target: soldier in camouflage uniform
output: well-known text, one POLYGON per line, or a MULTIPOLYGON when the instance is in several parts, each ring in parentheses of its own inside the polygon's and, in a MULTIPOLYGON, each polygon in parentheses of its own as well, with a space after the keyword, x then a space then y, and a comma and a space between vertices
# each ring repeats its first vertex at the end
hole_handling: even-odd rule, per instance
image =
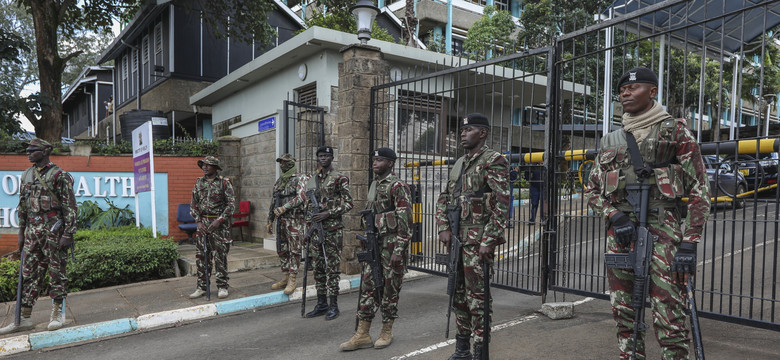
MULTIPOLYGON (((633 245, 638 216, 626 200, 625 184, 635 183, 637 178, 629 153, 625 132, 633 133, 646 166, 652 167, 651 175, 645 180, 651 183, 648 225, 651 234, 659 238, 653 245, 649 292, 654 328, 665 359, 688 359, 690 334, 686 321, 684 292, 689 276, 696 267, 696 247, 710 211, 709 184, 698 144, 682 119, 674 119, 653 99, 657 93, 658 77, 648 68, 635 68, 623 75, 618 84, 620 98, 624 108, 623 129, 609 133, 602 139, 597 162, 590 174, 586 194, 589 206, 608 222, 608 253, 626 253, 633 245), (687 216, 677 207, 680 197, 688 197, 687 216)), ((607 272, 611 293, 612 312, 617 323, 618 345, 621 359, 629 359, 633 350, 632 336, 635 312, 631 298, 634 286, 633 270, 609 268, 607 272)), ((637 359, 645 359, 644 331, 640 331, 637 344, 637 359)))
POLYGON ((207 279, 206 272, 211 273, 211 260, 213 259, 216 272, 216 282, 218 289, 218 298, 224 298, 228 296, 228 279, 227 256, 232 241, 230 232, 236 199, 231 181, 227 177, 217 175, 221 169, 219 160, 213 156, 208 156, 196 163, 203 171, 205 176, 198 178, 193 188, 190 213, 197 223, 196 248, 196 262, 198 270, 197 288, 189 297, 193 299, 203 296, 206 292, 207 279), (207 264, 204 258, 205 250, 204 245, 209 249, 209 261, 207 264))
POLYGON ((305 201, 307 228, 311 228, 313 222, 321 223, 325 231, 324 252, 321 245, 315 239, 316 233, 304 240, 309 248, 308 254, 313 254, 314 274, 317 292, 317 304, 313 310, 304 316, 308 318, 326 315, 326 320, 335 319, 339 314, 337 299, 339 292, 341 250, 343 245, 343 226, 342 215, 352 209, 353 203, 349 188, 349 178, 338 172, 332 167, 333 155, 333 149, 327 145, 317 148, 317 155, 319 167, 315 174, 307 179, 298 193, 305 201), (318 193, 317 200, 321 207, 317 212, 310 200, 310 192, 318 193))
POLYGON ((305 183, 305 177, 297 173, 295 165, 296 159, 289 154, 284 154, 276 159, 283 173, 275 183, 273 192, 274 198, 269 210, 266 227, 268 234, 273 234, 273 220, 278 221, 280 231, 277 235, 277 247, 282 269, 284 275, 283 279, 271 285, 272 290, 284 289, 285 295, 290 295, 295 290, 297 283, 296 278, 301 261, 302 231, 304 226, 303 207, 303 198, 297 195, 297 191, 301 188, 300 184, 305 183))
POLYGON ((24 262, 22 266, 21 320, 19 324, 14 323, 0 329, 0 334, 29 330, 34 327, 30 317, 34 305, 39 295, 40 286, 48 272, 50 289, 49 294, 53 302, 48 330, 55 330, 61 328, 66 320, 63 307, 67 293, 67 250, 73 245, 73 235, 76 231, 77 206, 73 190, 74 184, 72 176, 48 160, 53 146, 44 140, 36 138, 27 143, 27 156, 33 166, 25 170, 21 178, 20 199, 17 210, 19 221, 18 246, 24 255, 24 262))
POLYGON ((491 316, 484 313, 483 302, 487 300, 492 303, 492 299, 485 299, 484 286, 483 262, 488 262, 491 274, 495 248, 505 242, 504 236, 510 199, 508 175, 508 164, 505 158, 485 145, 490 129, 490 123, 483 114, 473 113, 463 118, 460 127, 461 143, 467 153, 457 161, 450 173, 446 189, 442 192, 437 201, 436 221, 439 233, 439 240, 449 249, 452 232, 457 230, 458 237, 463 243, 459 265, 462 269, 459 273, 454 300, 454 308, 457 324, 456 351, 449 359, 471 359, 470 338, 474 337, 474 358, 481 358, 483 339, 483 316, 491 316), (447 215, 447 205, 461 207, 460 229, 451 229, 447 215))
POLYGON ((375 212, 375 224, 377 231, 377 239, 381 254, 382 273, 385 280, 384 284, 374 284, 371 267, 364 264, 362 268, 361 290, 357 315, 359 319, 358 330, 351 339, 340 346, 341 351, 347 351, 371 347, 379 349, 389 346, 392 341, 392 327, 397 314, 397 306, 408 255, 408 245, 411 239, 411 222, 412 209, 410 201, 411 195, 408 185, 399 179, 392 171, 397 156, 392 149, 384 147, 375 150, 373 157, 373 171, 376 177, 369 188, 367 208, 375 212), (383 324, 378 340, 373 345, 369 332, 375 313, 381 305, 383 324), (382 299, 378 298, 377 286, 383 286, 382 299))

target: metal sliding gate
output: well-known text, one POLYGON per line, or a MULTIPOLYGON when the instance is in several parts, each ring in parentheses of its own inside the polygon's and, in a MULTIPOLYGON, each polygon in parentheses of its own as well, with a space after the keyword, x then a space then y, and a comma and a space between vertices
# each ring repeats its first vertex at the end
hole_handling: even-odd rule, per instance
POLYGON ((317 169, 316 149, 325 144, 325 135, 324 108, 285 100, 283 105, 284 131, 284 138, 282 146, 282 152, 291 154, 297 159, 296 164, 299 171, 305 174, 313 174, 317 169))
POLYGON ((714 205, 699 250, 695 295, 702 316, 776 330, 780 330, 780 299, 778 287, 778 243, 780 219, 780 192, 777 188, 779 157, 756 147, 752 153, 727 144, 734 139, 775 139, 780 131, 775 95, 780 92, 780 52, 773 36, 780 30, 780 0, 695 0, 639 1, 615 7, 607 21, 558 38, 553 47, 537 49, 480 62, 457 60, 408 71, 402 79, 374 86, 371 95, 372 149, 388 145, 399 154, 395 172, 414 188, 415 237, 411 246, 412 269, 442 275, 444 268, 433 263, 435 254, 447 252, 438 241, 435 220, 435 204, 455 160, 463 154, 457 131, 459 119, 472 112, 485 113, 493 125, 487 145, 511 159, 512 203, 505 244, 498 248, 494 286, 543 297, 550 290, 608 299, 608 288, 603 261, 607 233, 602 219, 589 211, 583 191, 602 134, 620 127, 622 109, 613 89, 619 76, 634 66, 647 66, 660 75, 658 99, 674 117, 686 117, 692 132, 704 145, 714 205), (529 198, 534 186, 543 194, 534 218, 529 198))

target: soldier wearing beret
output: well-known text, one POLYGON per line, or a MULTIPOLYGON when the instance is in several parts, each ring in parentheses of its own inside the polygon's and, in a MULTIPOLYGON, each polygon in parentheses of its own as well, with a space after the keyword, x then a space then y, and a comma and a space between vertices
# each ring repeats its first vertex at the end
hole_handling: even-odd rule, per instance
POLYGON ((436 220, 439 239, 448 249, 454 233, 463 244, 459 256, 458 266, 462 269, 457 280, 453 305, 457 324, 456 351, 450 359, 472 359, 470 339, 474 339, 474 358, 481 358, 483 346, 484 316, 491 316, 484 313, 484 300, 492 303, 492 299, 485 299, 485 280, 490 278, 491 274, 484 274, 482 265, 487 264, 487 269, 491 273, 495 248, 505 242, 504 232, 507 222, 510 195, 508 175, 508 162, 501 154, 490 149, 485 143, 490 131, 490 123, 483 114, 473 113, 462 118, 459 127, 461 144, 467 153, 458 159, 450 173, 446 187, 437 200, 436 220), (460 225, 458 229, 453 229, 447 216, 449 211, 460 212, 460 225))
POLYGON ((307 179, 299 193, 305 203, 307 230, 316 222, 322 225, 325 235, 324 246, 318 243, 319 239, 315 240, 315 234, 304 240, 309 248, 308 254, 313 254, 314 275, 317 293, 317 304, 311 312, 305 314, 305 318, 309 318, 326 315, 326 320, 332 320, 339 316, 339 310, 337 302, 339 291, 341 253, 343 243, 343 224, 342 215, 351 210, 353 206, 353 202, 349 187, 349 178, 335 170, 332 166, 334 155, 333 148, 326 146, 321 146, 316 151, 319 167, 315 174, 307 179), (312 194, 320 206, 316 208, 311 198, 312 194))
POLYGON ((216 282, 218 289, 218 298, 224 298, 228 296, 228 279, 227 257, 232 240, 230 232, 236 199, 231 181, 227 177, 217 175, 221 169, 219 160, 213 156, 207 156, 202 160, 198 160, 197 164, 203 170, 204 176, 197 179, 196 183, 193 188, 190 213, 197 223, 196 245, 197 249, 196 262, 198 270, 197 289, 188 297, 192 299, 198 298, 206 294, 207 278, 206 274, 211 272, 211 262, 213 258, 216 275, 216 282), (208 260, 204 257, 206 251, 210 252, 208 260))
MULTIPOLYGON (((607 240, 609 253, 626 253, 634 246, 636 227, 639 215, 627 201, 626 184, 637 183, 639 175, 652 185, 650 191, 650 207, 647 216, 649 232, 658 238, 653 244, 650 272, 649 296, 652 307, 654 329, 665 359, 688 359, 690 332, 686 324, 684 293, 690 275, 696 269, 696 248, 710 211, 709 185, 699 146, 683 119, 673 119, 654 98, 657 94, 658 79, 652 70, 640 66, 628 71, 619 79, 618 88, 623 108, 623 129, 611 132, 602 138, 596 164, 590 174, 586 194, 590 208, 605 219, 608 225, 607 240), (644 166, 638 173, 630 159, 629 136, 635 139, 644 166), (688 197, 687 214, 678 208, 680 197, 688 197)), ((607 272, 611 293, 610 299, 617 326, 618 346, 621 360, 631 358, 634 344, 632 338, 636 310, 632 304, 632 295, 634 288, 634 274, 632 270, 609 268, 607 272)), ((637 336, 636 359, 645 359, 644 329, 637 336)))
POLYGON ((280 259, 282 271, 284 275, 282 279, 271 286, 272 290, 284 289, 285 295, 290 295, 295 290, 297 283, 296 279, 301 260, 302 232, 304 227, 303 208, 304 199, 297 193, 306 179, 302 174, 298 174, 295 164, 296 160, 292 155, 286 153, 275 160, 279 163, 282 173, 275 183, 273 191, 274 200, 271 204, 268 215, 268 220, 266 227, 268 233, 273 234, 273 221, 277 220, 277 253, 280 259))
POLYGON ((392 149, 385 147, 374 150, 372 167, 375 177, 369 188, 367 209, 374 211, 377 234, 377 246, 381 251, 381 271, 385 280, 383 284, 375 284, 372 275, 372 267, 362 264, 361 288, 357 315, 359 322, 357 331, 351 339, 340 346, 341 351, 347 351, 371 347, 379 349, 389 346, 392 341, 392 326, 397 316, 397 307, 408 254, 408 245, 411 239, 411 217, 412 213, 410 188, 392 172, 397 156, 392 149), (377 309, 381 309, 382 319, 382 331, 374 344, 369 333, 371 323, 377 309), (379 296, 378 287, 382 287, 382 297, 379 296))
POLYGON ((26 153, 33 166, 24 171, 21 178, 20 199, 17 210, 19 221, 18 247, 22 252, 22 284, 21 305, 21 318, 19 324, 15 322, 1 329, 0 334, 31 330, 34 326, 31 319, 32 309, 37 299, 46 274, 49 275, 49 295, 52 299, 52 310, 47 328, 51 331, 61 328, 65 321, 64 305, 67 294, 67 250, 73 245, 73 235, 76 231, 77 207, 74 192, 74 182, 72 176, 49 160, 53 146, 45 140, 35 138, 27 143, 26 153))

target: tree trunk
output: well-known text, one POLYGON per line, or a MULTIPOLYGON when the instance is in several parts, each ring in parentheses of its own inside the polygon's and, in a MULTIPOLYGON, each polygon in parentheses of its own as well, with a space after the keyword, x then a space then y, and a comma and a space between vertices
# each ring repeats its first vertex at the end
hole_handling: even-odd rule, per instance
POLYGON ((57 31, 60 21, 59 7, 54 0, 31 0, 30 9, 33 18, 36 43, 36 53, 39 71, 41 113, 37 119, 29 119, 35 127, 36 136, 53 143, 60 143, 62 128, 62 106, 61 81, 64 64, 58 52, 58 36, 57 31))

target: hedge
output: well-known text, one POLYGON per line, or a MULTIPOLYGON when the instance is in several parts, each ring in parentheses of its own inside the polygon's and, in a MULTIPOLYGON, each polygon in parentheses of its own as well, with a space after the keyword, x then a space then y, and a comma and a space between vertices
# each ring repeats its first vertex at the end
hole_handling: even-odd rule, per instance
MULTIPOLYGON (((69 280, 68 291, 71 292, 158 279, 174 277, 174 261, 179 257, 177 244, 169 239, 152 237, 151 229, 138 229, 133 226, 126 226, 99 230, 79 230, 74 236, 76 246, 75 261, 70 257, 68 264, 67 275, 69 280)), ((19 264, 19 260, 7 261, 0 261, 0 302, 15 301, 19 264)), ((41 294, 48 294, 48 289, 42 289, 41 294)), ((42 285, 47 288, 48 280, 42 285)))

